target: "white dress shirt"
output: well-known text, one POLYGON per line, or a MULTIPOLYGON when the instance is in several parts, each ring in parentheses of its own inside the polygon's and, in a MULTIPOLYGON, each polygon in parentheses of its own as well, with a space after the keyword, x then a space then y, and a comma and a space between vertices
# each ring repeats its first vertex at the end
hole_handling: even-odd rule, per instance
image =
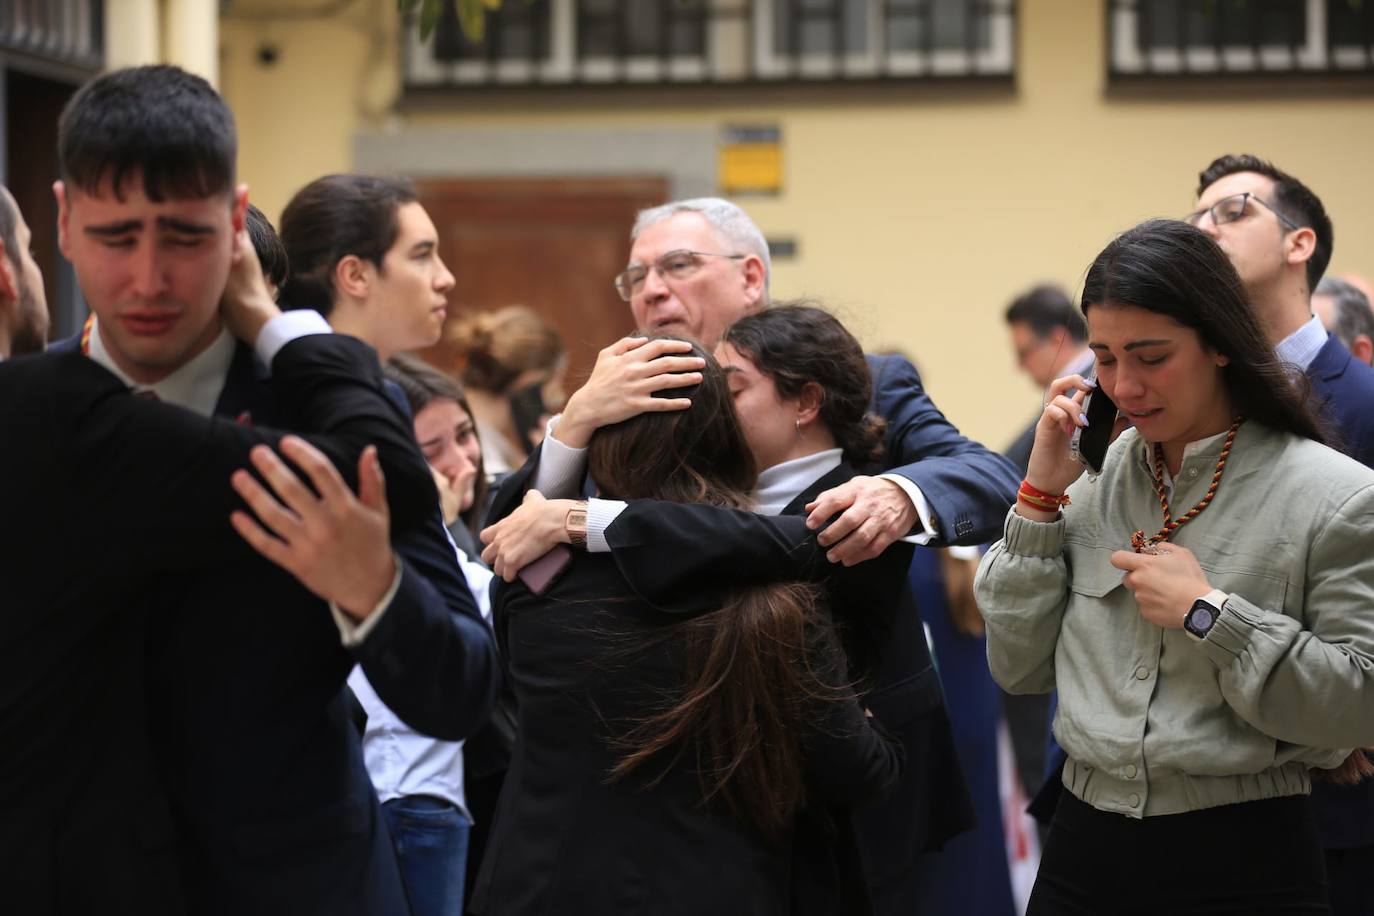
MULTIPOLYGON (((420 734, 406 726, 378 697, 360 667, 355 666, 347 682, 368 715, 363 738, 365 764, 380 800, 384 802, 404 796, 426 795, 447 800, 472 820, 465 803, 462 754, 463 742, 442 741, 420 734)), ((490 622, 491 612, 489 590, 493 575, 491 571, 470 559, 455 546, 455 554, 484 619, 490 622)))

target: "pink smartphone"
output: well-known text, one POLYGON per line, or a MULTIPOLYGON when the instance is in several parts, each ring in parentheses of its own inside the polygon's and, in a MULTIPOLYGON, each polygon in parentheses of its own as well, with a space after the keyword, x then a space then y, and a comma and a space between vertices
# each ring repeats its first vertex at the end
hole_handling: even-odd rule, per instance
POLYGON ((558 544, 542 556, 520 569, 517 575, 533 594, 541 595, 548 590, 570 563, 573 557, 571 549, 565 545, 558 544))

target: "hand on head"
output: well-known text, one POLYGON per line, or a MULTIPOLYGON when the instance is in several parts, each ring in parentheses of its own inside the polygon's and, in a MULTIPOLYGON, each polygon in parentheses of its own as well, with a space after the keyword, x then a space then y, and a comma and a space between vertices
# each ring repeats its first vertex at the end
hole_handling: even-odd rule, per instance
POLYGON ((261 266, 246 229, 235 233, 234 255, 225 290, 220 303, 220 311, 225 324, 237 338, 251 345, 255 342, 264 325, 272 318, 282 314, 268 290, 261 266))
POLYGON ((569 398, 556 430, 558 440, 569 447, 584 448, 597 428, 614 424, 646 412, 681 410, 690 406, 690 399, 653 397, 655 391, 692 386, 701 382, 705 361, 699 357, 678 355, 691 352, 691 344, 684 340, 658 339, 629 336, 601 350, 589 380, 569 398))
POLYGON ((267 446, 256 446, 250 455, 254 466, 267 482, 266 488, 244 469, 233 473, 231 484, 258 517, 256 521, 245 512, 236 511, 230 516, 234 528, 256 551, 292 574, 316 595, 333 603, 354 619, 364 620, 384 597, 396 575, 395 559, 389 541, 389 514, 380 464, 374 446, 366 447, 358 459, 359 492, 356 498, 327 458, 302 439, 288 435, 281 440, 280 451, 307 475, 318 496, 267 446))

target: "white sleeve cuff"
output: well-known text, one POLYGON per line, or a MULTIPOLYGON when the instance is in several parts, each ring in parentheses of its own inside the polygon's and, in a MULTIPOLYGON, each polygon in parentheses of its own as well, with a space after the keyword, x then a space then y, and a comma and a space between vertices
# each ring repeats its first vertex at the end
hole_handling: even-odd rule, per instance
POLYGON ((555 438, 555 430, 560 416, 553 416, 548 423, 542 444, 539 462, 531 487, 539 492, 548 499, 563 498, 576 498, 581 495, 581 485, 587 461, 586 449, 571 448, 555 438))
POLYGON ((607 553, 611 551, 605 535, 606 530, 627 507, 627 503, 623 501, 592 498, 587 501, 587 539, 586 548, 589 553, 607 553))
POLYGON ((902 541, 918 545, 926 545, 939 536, 932 523, 932 512, 924 495, 916 484, 902 475, 889 473, 878 475, 880 479, 888 480, 898 485, 908 497, 916 510, 922 530, 902 538, 902 541))
POLYGON ((258 357, 264 364, 270 367, 275 357, 286 344, 300 337, 318 334, 332 334, 332 328, 321 314, 311 309, 298 309, 284 312, 268 321, 261 330, 255 345, 255 350, 258 357))
POLYGON ((367 637, 376 627, 378 623, 395 598, 400 586, 402 577, 402 565, 399 557, 395 557, 396 573, 391 584, 376 607, 361 621, 356 621, 342 610, 333 602, 329 603, 330 612, 339 631, 342 645, 346 648, 353 648, 363 643, 367 637))

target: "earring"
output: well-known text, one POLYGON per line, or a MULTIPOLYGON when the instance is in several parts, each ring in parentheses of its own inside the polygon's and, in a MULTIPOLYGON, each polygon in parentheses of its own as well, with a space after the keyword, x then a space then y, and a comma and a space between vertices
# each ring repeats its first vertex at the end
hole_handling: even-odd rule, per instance
POLYGON ((795 423, 796 427, 797 435, 799 439, 802 437, 802 432, 800 424, 800 418, 798 417, 795 423))

